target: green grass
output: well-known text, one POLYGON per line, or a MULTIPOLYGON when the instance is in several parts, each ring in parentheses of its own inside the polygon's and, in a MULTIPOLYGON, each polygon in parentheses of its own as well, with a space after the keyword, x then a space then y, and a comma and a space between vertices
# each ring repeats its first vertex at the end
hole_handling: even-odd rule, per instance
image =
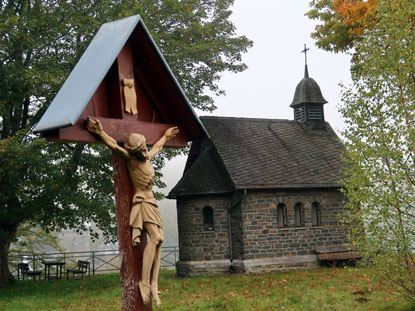
MULTIPOLYGON (((407 301, 397 295, 396 291, 374 281, 370 276, 370 271, 359 268, 322 268, 320 269, 282 273, 271 273, 259 275, 226 275, 214 277, 180 278, 175 277, 174 271, 162 271, 160 278, 160 289, 163 306, 159 308, 154 306, 153 310, 317 310, 383 310, 404 311, 415 310, 407 301)), ((0 288, 0 310, 9 311, 83 310, 95 310, 99 311, 112 310, 122 310, 121 303, 121 291, 119 274, 93 276, 90 280, 77 280, 44 282, 20 281, 8 287, 0 288)))

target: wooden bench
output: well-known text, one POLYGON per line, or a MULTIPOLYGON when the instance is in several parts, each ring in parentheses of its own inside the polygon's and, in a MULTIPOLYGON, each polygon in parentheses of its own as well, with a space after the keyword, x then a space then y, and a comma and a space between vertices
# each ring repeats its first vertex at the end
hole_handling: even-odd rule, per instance
POLYGON ((317 254, 319 260, 327 262, 330 266, 335 266, 337 261, 344 260, 357 260, 362 258, 361 254, 359 254, 355 252, 351 249, 343 245, 338 245, 334 246, 330 246, 316 247, 315 250, 317 254))

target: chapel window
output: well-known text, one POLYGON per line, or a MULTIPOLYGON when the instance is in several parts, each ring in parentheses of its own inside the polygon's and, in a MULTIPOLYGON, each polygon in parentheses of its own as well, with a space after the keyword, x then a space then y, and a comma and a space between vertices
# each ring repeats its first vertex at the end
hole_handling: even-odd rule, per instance
POLYGON ((213 211, 212 207, 208 206, 205 206, 203 209, 203 227, 204 231, 213 231, 214 229, 214 220, 213 211))
POLYGON ((312 205, 312 225, 315 226, 321 226, 321 207, 319 203, 317 202, 313 202, 312 205))
POLYGON ((288 227, 287 226, 287 212, 285 204, 281 203, 277 205, 277 218, 278 228, 288 227))
POLYGON ((304 226, 304 211, 303 204, 299 203, 296 203, 294 207, 295 221, 295 225, 296 227, 300 227, 304 226))

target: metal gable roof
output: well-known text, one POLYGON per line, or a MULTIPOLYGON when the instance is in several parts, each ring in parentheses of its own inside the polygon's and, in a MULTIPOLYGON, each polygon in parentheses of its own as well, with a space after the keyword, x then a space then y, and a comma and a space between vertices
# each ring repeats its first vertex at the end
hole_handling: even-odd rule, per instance
POLYGON ((122 49, 136 28, 138 24, 153 47, 162 65, 166 70, 172 82, 183 101, 188 111, 196 123, 198 128, 206 135, 206 131, 193 109, 175 77, 143 22, 139 15, 135 15, 121 20, 103 24, 63 85, 34 130, 34 133, 45 132, 74 125, 92 97, 122 49))
POLYGON ((37 133, 64 127, 74 125, 108 71, 138 23, 141 19, 139 15, 108 23, 103 24, 76 65, 71 73, 34 130, 34 133, 37 133))

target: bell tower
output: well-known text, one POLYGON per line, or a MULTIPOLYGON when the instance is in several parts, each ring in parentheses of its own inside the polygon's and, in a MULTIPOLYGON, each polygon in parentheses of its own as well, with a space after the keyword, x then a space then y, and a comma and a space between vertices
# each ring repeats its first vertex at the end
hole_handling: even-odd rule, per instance
POLYGON ((305 66, 304 77, 299 83, 296 88, 293 100, 290 107, 294 109, 294 120, 302 122, 325 123, 324 114, 324 110, 323 105, 327 102, 323 97, 319 86, 314 79, 309 77, 307 61, 307 51, 309 50, 304 44, 304 50, 302 51, 305 55, 305 66))

